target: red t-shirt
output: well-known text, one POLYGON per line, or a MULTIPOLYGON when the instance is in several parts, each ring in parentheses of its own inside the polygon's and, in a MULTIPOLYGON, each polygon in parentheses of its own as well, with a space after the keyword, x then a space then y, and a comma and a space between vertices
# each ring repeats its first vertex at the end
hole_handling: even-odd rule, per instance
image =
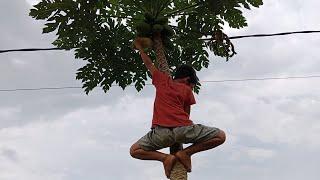
POLYGON ((175 127, 192 125, 193 123, 189 118, 189 114, 185 111, 186 107, 196 103, 191 87, 188 86, 182 83, 175 82, 166 74, 157 70, 153 72, 152 83, 156 89, 156 95, 154 105, 154 110, 153 114, 152 127, 158 126, 171 127, 175 127))

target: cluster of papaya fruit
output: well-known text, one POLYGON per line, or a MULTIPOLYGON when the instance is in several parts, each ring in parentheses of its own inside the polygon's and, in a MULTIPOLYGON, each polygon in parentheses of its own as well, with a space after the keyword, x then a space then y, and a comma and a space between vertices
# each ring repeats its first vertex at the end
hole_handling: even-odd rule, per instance
POLYGON ((150 13, 146 12, 144 16, 146 16, 145 17, 144 21, 140 22, 137 26, 136 28, 137 32, 137 36, 142 37, 150 37, 155 33, 161 33, 162 36, 170 37, 174 35, 174 31, 168 24, 168 18, 164 17, 155 17, 150 13))
POLYGON ((169 43, 171 42, 170 39, 174 34, 175 33, 171 26, 168 25, 168 18, 166 17, 154 17, 150 12, 149 14, 148 12, 144 14, 144 20, 137 24, 136 28, 137 34, 137 35, 140 39, 144 39, 146 45, 144 46, 150 46, 150 42, 146 42, 149 41, 150 41, 153 35, 157 33, 161 33, 161 37, 165 46, 169 43))

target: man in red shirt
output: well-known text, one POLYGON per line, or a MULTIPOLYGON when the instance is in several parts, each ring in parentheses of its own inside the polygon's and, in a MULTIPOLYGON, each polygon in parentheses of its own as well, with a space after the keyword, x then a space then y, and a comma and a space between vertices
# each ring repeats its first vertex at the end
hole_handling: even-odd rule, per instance
POLYGON ((195 70, 191 66, 185 65, 180 66, 176 71, 173 79, 168 75, 158 70, 153 64, 149 56, 144 51, 138 38, 135 45, 140 52, 143 61, 152 76, 152 83, 156 89, 156 95, 154 105, 154 110, 151 130, 144 136, 131 146, 130 151, 131 156, 138 159, 147 160, 156 160, 162 162, 164 167, 166 176, 169 178, 174 163, 178 160, 184 165, 188 172, 191 172, 191 156, 198 152, 214 148, 224 143, 226 138, 224 131, 214 127, 210 127, 199 124, 193 124, 189 117, 190 115, 190 106, 196 103, 192 90, 195 85, 198 81, 195 70), (174 154, 167 154, 157 151, 157 150, 171 146, 177 143, 192 143, 192 145, 174 154))

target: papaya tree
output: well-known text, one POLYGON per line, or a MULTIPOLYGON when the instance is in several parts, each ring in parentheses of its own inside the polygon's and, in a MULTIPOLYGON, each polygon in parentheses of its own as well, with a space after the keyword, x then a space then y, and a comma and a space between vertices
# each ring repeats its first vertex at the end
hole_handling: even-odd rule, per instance
MULTIPOLYGON (((85 60, 86 64, 77 71, 75 78, 82 81, 84 90, 87 94, 96 87, 101 87, 106 93, 114 83, 118 85, 124 90, 129 85, 133 84, 139 92, 144 86, 150 75, 141 60, 138 52, 134 50, 132 44, 137 37, 144 38, 144 47, 160 70, 170 75, 176 67, 182 64, 190 64, 198 71, 209 66, 209 52, 228 59, 235 54, 234 48, 228 37, 223 31, 223 27, 227 26, 238 29, 248 26, 242 10, 262 6, 262 0, 42 0, 30 10, 30 16, 38 20, 46 20, 42 33, 56 33, 57 37, 53 43, 56 47, 67 50, 74 50, 75 58, 85 60)), ((186 171, 174 168, 171 179, 186 179, 186 171)), ((200 84, 194 89, 198 93, 200 84)), ((177 150, 171 147, 172 151, 177 150)))

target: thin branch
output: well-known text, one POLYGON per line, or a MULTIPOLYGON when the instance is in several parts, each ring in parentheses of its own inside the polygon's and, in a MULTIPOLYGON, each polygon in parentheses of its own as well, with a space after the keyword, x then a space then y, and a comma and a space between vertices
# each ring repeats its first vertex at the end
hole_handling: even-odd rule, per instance
POLYGON ((197 6, 201 4, 202 3, 197 3, 183 8, 181 9, 176 10, 167 14, 167 18, 168 17, 176 13, 182 12, 183 11, 197 6))
MULTIPOLYGON (((191 32, 198 33, 204 36, 210 36, 202 32, 193 30, 187 29, 188 32, 191 32)), ((179 27, 178 26, 168 25, 171 27, 178 31, 179 31, 179 27)), ((182 32, 181 29, 180 32, 182 32)), ((210 33, 210 35, 211 35, 211 34, 210 33)))
POLYGON ((158 16, 169 4, 173 2, 173 0, 167 0, 167 2, 163 3, 157 15, 158 16))
POLYGON ((144 7, 137 3, 135 5, 143 11, 141 12, 146 12, 147 11, 144 7))
POLYGON ((187 12, 189 13, 183 12, 185 13, 177 14, 176 15, 176 16, 180 16, 191 15, 198 14, 195 12, 187 12))
POLYGON ((127 16, 120 16, 112 15, 108 15, 104 17, 109 17, 123 19, 127 19, 140 20, 140 19, 127 16))
MULTIPOLYGON (((108 3, 114 6, 117 6, 124 9, 135 11, 139 10, 141 9, 135 8, 126 7, 121 4, 116 4, 109 2, 108 3)), ((133 5, 133 7, 134 7, 134 6, 133 5)))

